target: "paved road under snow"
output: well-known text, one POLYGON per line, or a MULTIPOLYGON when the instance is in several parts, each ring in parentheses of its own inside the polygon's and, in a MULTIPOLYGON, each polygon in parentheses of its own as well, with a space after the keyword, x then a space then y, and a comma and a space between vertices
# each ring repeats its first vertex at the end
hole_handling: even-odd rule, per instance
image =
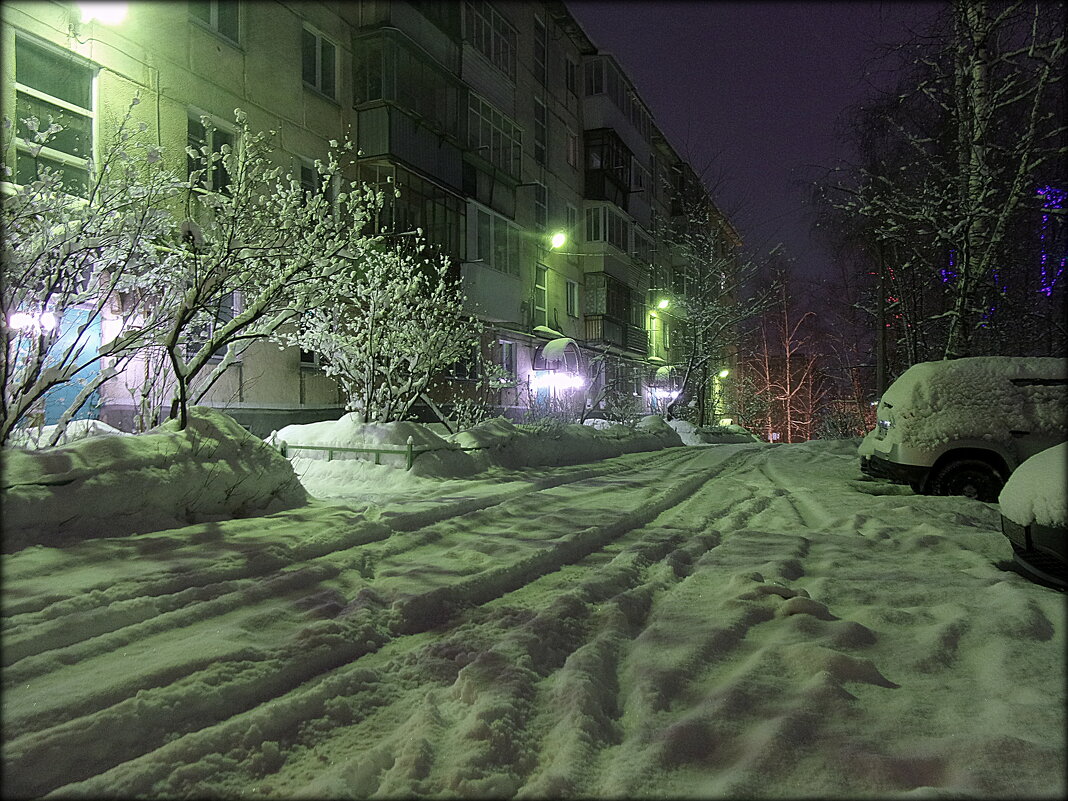
POLYGON ((273 515, 88 542, 62 549, 30 548, 3 559, 3 795, 327 797, 442 795, 474 796, 878 796, 934 787, 984 796, 1064 794, 1064 597, 1012 572, 1009 547, 997 530, 997 507, 963 499, 916 497, 904 488, 861 479, 852 443, 814 443, 794 446, 735 445, 674 448, 571 467, 494 473, 489 479, 446 482, 416 498, 368 496, 273 515))

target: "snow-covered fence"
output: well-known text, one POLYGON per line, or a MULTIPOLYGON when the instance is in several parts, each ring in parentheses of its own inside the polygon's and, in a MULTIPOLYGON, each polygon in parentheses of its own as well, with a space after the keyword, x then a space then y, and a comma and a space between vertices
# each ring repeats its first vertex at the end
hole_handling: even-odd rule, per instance
POLYGON ((327 461, 332 461, 334 452, 374 453, 374 464, 381 465, 381 454, 405 454, 405 469, 410 471, 416 457, 423 453, 445 450, 460 451, 482 450, 483 446, 468 447, 452 446, 445 448, 439 448, 414 445, 413 438, 409 436, 404 448, 389 448, 357 447, 330 445, 303 445, 289 443, 272 435, 269 444, 279 450, 281 455, 288 458, 291 451, 298 450, 314 450, 327 452, 327 461))

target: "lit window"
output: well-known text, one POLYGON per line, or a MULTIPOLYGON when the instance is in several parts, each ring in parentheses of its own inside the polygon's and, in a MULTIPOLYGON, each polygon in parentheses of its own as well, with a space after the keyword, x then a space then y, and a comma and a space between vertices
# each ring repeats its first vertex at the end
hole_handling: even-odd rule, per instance
POLYGON ((569 279, 566 283, 566 309, 569 316, 574 317, 578 317, 578 283, 569 279))
POLYGON ((336 76, 336 48, 333 43, 314 30, 304 27, 302 35, 302 75, 305 85, 313 88, 331 99, 335 98, 336 76))
POLYGON ((238 3, 233 0, 190 0, 189 5, 190 15, 195 19, 217 33, 235 42, 239 41, 238 3))
POLYGON ((69 54, 56 51, 20 36, 15 36, 15 117, 17 121, 16 182, 25 185, 37 179, 40 166, 62 173, 64 188, 74 194, 85 196, 88 190, 89 172, 88 162, 93 156, 93 67, 69 54), (26 121, 29 117, 37 120, 37 131, 46 131, 53 123, 62 129, 48 138, 42 147, 33 143, 35 131, 28 129, 26 121))

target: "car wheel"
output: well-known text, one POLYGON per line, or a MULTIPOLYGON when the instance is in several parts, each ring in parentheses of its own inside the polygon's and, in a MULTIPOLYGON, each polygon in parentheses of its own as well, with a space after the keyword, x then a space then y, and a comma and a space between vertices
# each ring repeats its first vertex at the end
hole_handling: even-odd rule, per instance
POLYGON ((996 502, 999 494, 1005 483, 1005 479, 993 465, 981 459, 969 458, 948 463, 938 470, 929 483, 929 487, 932 493, 938 495, 959 495, 987 502, 996 502))

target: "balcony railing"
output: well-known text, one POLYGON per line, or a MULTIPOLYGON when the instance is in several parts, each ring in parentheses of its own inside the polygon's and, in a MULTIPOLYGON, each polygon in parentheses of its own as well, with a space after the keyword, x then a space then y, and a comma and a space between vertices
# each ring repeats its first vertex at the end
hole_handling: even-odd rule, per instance
POLYGON ((628 351, 645 356, 647 352, 648 340, 647 331, 637 326, 621 323, 610 317, 603 315, 595 314, 585 316, 586 330, 586 341, 592 344, 610 345, 628 351))

